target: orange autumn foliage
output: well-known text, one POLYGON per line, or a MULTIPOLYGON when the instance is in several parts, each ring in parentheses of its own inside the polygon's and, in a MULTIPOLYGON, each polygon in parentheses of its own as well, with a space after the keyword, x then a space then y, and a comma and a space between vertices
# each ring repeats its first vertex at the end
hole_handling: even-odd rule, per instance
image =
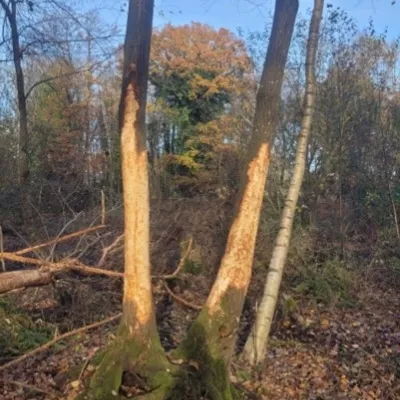
POLYGON ((168 76, 175 74, 185 79, 189 79, 189 83, 193 97, 200 91, 205 92, 205 96, 211 96, 219 92, 240 93, 248 77, 252 76, 252 64, 243 41, 238 38, 230 31, 223 28, 216 30, 210 26, 199 23, 192 23, 191 25, 175 26, 168 24, 161 30, 154 30, 151 54, 152 65, 151 70, 151 75, 168 76))

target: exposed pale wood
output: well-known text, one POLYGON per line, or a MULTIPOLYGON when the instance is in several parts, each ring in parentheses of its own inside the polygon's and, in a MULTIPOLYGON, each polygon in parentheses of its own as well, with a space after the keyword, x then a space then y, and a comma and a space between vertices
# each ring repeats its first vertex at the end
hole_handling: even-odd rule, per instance
POLYGON ((257 316, 244 349, 244 357, 252 364, 261 363, 265 357, 265 351, 278 297, 280 286, 289 248, 296 208, 305 170, 308 139, 310 132, 314 109, 315 93, 315 63, 319 34, 319 29, 322 16, 324 0, 315 0, 313 13, 310 25, 306 64, 306 93, 304 103, 303 116, 296 154, 294 172, 291 181, 280 223, 280 227, 273 252, 262 299, 257 311, 257 316))
POLYGON ((276 0, 274 19, 268 48, 256 101, 256 108, 253 123, 251 140, 248 147, 247 162, 241 177, 240 186, 236 207, 225 250, 216 279, 206 303, 204 310, 199 318, 207 334, 214 335, 216 331, 225 332, 217 338, 208 338, 208 340, 214 342, 227 367, 230 362, 234 347, 235 333, 238 327, 245 297, 251 276, 256 239, 267 174, 270 161, 270 154, 278 123, 280 98, 284 72, 298 8, 298 0, 276 0), (209 326, 213 327, 211 332, 207 332, 209 326), (209 324, 202 322, 209 320, 209 324))

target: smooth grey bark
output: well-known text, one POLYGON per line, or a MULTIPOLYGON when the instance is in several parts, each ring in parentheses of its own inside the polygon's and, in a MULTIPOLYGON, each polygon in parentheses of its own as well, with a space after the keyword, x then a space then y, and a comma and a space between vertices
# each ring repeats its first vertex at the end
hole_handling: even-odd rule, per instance
POLYGON ((281 219, 280 226, 270 265, 262 299, 258 309, 255 322, 245 345, 243 356, 253 365, 258 364, 264 360, 266 347, 276 305, 281 281, 289 247, 297 201, 302 183, 306 164, 307 145, 313 117, 315 96, 315 63, 319 34, 319 29, 322 16, 324 0, 315 0, 313 13, 310 26, 306 60, 306 91, 304 103, 304 112, 301 125, 301 131, 298 140, 294 170, 281 219))

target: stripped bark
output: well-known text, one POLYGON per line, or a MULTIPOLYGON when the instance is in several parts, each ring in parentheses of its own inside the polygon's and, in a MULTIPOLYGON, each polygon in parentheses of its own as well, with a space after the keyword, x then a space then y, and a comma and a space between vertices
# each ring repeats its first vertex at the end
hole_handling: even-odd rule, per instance
POLYGON ((294 170, 280 223, 280 227, 271 260, 262 300, 258 309, 256 319, 244 349, 244 356, 253 366, 263 361, 265 357, 265 351, 279 292, 280 285, 289 247, 297 201, 302 183, 305 169, 308 138, 310 133, 314 110, 315 92, 315 62, 318 43, 320 23, 322 18, 324 0, 315 0, 309 33, 306 64, 306 91, 304 103, 304 112, 301 127, 301 131, 298 140, 294 170))
POLYGON ((276 131, 279 115, 279 103, 284 71, 298 8, 298 0, 276 0, 273 25, 256 104, 252 136, 249 146, 247 165, 241 178, 241 185, 234 217, 230 230, 225 251, 218 274, 205 306, 189 332, 187 340, 182 344, 181 351, 190 359, 198 360, 205 370, 204 380, 215 390, 212 398, 232 399, 231 387, 227 373, 230 362, 239 321, 251 275, 254 251, 265 185, 270 159, 271 148, 276 131))
POLYGON ((124 248, 125 260, 125 270, 123 312, 123 322, 128 328, 147 336, 150 330, 155 330, 155 319, 153 309, 150 266, 149 207, 148 162, 147 158, 145 117, 147 94, 147 86, 154 0, 130 0, 129 5, 129 11, 124 53, 124 65, 120 112, 121 146, 123 186, 125 217, 125 244, 124 248))
POLYGON ((125 257, 125 272, 122 321, 116 339, 107 349, 105 355, 82 398, 103 399, 117 398, 124 372, 132 372, 144 378, 151 391, 150 395, 153 400, 158 394, 162 399, 168 391, 174 379, 170 373, 169 362, 161 345, 156 325, 153 303, 150 264, 148 159, 147 154, 145 120, 147 87, 154 0, 130 0, 124 51, 124 64, 120 108, 120 121, 123 188, 125 215, 124 249, 125 257))

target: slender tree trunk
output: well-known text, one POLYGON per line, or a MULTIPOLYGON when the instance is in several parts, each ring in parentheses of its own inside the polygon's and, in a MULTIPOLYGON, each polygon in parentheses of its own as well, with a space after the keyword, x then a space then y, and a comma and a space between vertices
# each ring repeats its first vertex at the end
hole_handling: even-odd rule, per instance
POLYGON ((388 190, 389 196, 391 203, 393 215, 393 223, 394 221, 397 237, 397 238, 400 242, 400 234, 399 221, 397 212, 396 205, 391 187, 390 181, 388 184, 388 190))
POLYGON ((307 144, 313 117, 315 93, 315 62, 319 33, 319 29, 322 16, 324 0, 314 0, 314 9, 310 26, 306 65, 306 91, 303 116, 296 154, 295 166, 281 219, 280 227, 270 264, 263 296, 253 328, 244 348, 244 357, 252 364, 258 364, 264 360, 266 346, 277 301, 283 271, 286 260, 291 236, 296 206, 304 174, 306 163, 307 144))
POLYGON ((124 52, 124 68, 120 109, 120 119, 123 189, 125 213, 125 271, 122 321, 116 340, 108 349, 91 382, 86 398, 105 399, 117 398, 124 372, 133 372, 147 378, 146 382, 149 387, 162 395, 168 388, 167 382, 171 379, 166 367, 168 363, 158 335, 153 306, 149 250, 149 199, 148 162, 146 144, 145 121, 146 98, 154 0, 130 0, 124 52))
POLYGON ((18 101, 19 119, 19 150, 18 173, 19 183, 24 184, 29 178, 28 147, 29 132, 28 134, 28 116, 24 80, 24 75, 21 63, 22 59, 22 53, 20 47, 18 26, 17 23, 17 0, 12 0, 8 3, 4 0, 0 0, 0 4, 5 12, 8 22, 10 26, 12 43, 14 65, 16 77, 16 84, 18 101))
POLYGON ((234 346, 234 342, 244 301, 251 275, 256 238, 270 157, 271 148, 279 116, 278 112, 284 71, 298 7, 298 0, 276 0, 273 25, 256 104, 252 136, 249 146, 247 164, 241 178, 241 186, 233 222, 231 226, 225 251, 216 280, 204 308, 189 331, 187 340, 183 343, 180 349, 187 359, 197 360, 204 370, 202 378, 209 385, 211 398, 232 399, 231 391, 227 372, 234 346))
POLYGON ((164 154, 170 154, 171 152, 171 146, 170 129, 170 125, 165 122, 162 123, 162 128, 164 144, 164 154))
MULTIPOLYGON (((90 147, 92 142, 92 120, 93 76, 91 70, 86 73, 86 122, 86 129, 84 130, 83 157, 83 180, 87 186, 91 186, 92 181, 96 183, 96 177, 94 173, 92 168, 91 161, 92 152, 90 147)), ((92 65, 92 38, 89 33, 88 39, 87 60, 87 65, 90 66, 92 65)))

